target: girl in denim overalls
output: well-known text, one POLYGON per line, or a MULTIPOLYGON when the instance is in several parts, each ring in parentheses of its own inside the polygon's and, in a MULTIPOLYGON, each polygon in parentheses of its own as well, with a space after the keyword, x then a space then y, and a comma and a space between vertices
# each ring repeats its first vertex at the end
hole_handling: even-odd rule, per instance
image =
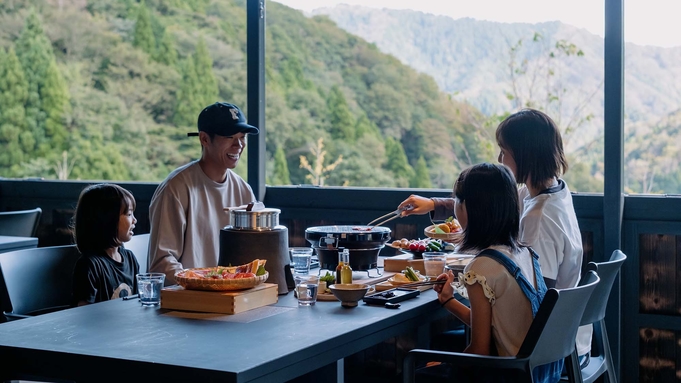
MULTIPOLYGON (((447 279, 447 283, 436 287, 438 298, 444 307, 471 328, 471 340, 464 352, 485 355, 516 356, 547 289, 542 276, 536 252, 519 242, 519 224, 520 216, 516 183, 511 171, 504 165, 483 163, 470 167, 461 173, 454 188, 455 212, 463 230, 459 251, 478 253, 459 276, 459 286, 464 287, 470 302, 470 308, 452 297, 454 277, 452 271, 442 275, 437 279, 447 279)), ((561 362, 539 367, 535 372, 535 381, 550 382, 560 380, 561 362)), ((478 376, 478 380, 498 380, 502 377, 478 376)))

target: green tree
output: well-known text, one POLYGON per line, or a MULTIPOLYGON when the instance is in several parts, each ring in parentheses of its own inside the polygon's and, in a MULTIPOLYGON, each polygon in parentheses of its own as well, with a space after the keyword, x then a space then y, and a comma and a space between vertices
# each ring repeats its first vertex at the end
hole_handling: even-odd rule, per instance
POLYGON ((282 146, 279 146, 275 152, 274 161, 274 173, 271 179, 271 185, 289 185, 291 184, 289 171, 287 162, 285 152, 282 146))
POLYGON ((173 122, 179 126, 192 126, 196 124, 196 119, 200 110, 206 106, 201 99, 199 91, 197 75, 194 64, 194 58, 190 57, 184 62, 182 74, 183 76, 177 94, 177 100, 173 122))
POLYGON ((176 46, 175 48, 175 43, 170 33, 166 30, 164 30, 163 35, 158 48, 154 56, 154 60, 160 63, 170 66, 175 66, 178 60, 176 46))
POLYGON ((359 139, 366 135, 372 135, 380 138, 381 136, 379 128, 371 121, 367 117, 365 113, 362 113, 356 121, 355 128, 354 128, 356 136, 359 139))
POLYGON ((428 169, 427 164, 424 157, 422 155, 417 162, 416 166, 414 170, 414 175, 410 182, 410 187, 417 188, 432 188, 432 184, 430 178, 428 169))
POLYGON ((26 20, 22 31, 16 42, 16 52, 24 72, 28 86, 28 95, 25 106, 27 128, 31 134, 32 140, 27 139, 25 144, 34 143, 31 147, 25 147, 27 154, 33 154, 37 146, 45 142, 45 122, 46 116, 42 108, 41 95, 41 90, 45 84, 47 71, 54 58, 50 43, 44 32, 41 21, 35 10, 32 10, 26 20))
POLYGON ((386 153, 387 161, 385 167, 394 174, 396 181, 398 187, 409 187, 410 180, 412 180, 414 176, 414 170, 409 164, 403 147, 401 143, 390 136, 386 141, 386 153))
POLYGON ((200 103, 202 108, 217 101, 218 95, 218 89, 217 80, 213 71, 213 61, 208 51, 207 45, 204 39, 201 38, 196 47, 196 51, 194 55, 194 64, 197 78, 199 103, 200 103))
POLYGON ((149 11, 144 2, 142 2, 139 6, 134 32, 134 37, 133 44, 134 46, 151 55, 154 55, 156 46, 155 38, 153 32, 149 11))
POLYGON ((23 139, 33 146, 32 133, 25 131, 26 121, 24 105, 28 96, 28 86, 20 63, 12 47, 6 52, 0 47, 0 106, 0 147, 4 148, 0 153, 0 176, 10 176, 11 165, 20 163, 24 161, 24 150, 21 144, 23 139))
POLYGON ((355 122, 344 95, 340 88, 335 84, 331 89, 327 98, 327 105, 329 116, 329 121, 331 125, 331 135, 336 139, 341 139, 349 141, 354 141, 355 137, 355 122))
POLYGON ((69 100, 70 98, 67 86, 57 66, 56 62, 52 61, 47 71, 45 84, 41 92, 43 109, 46 115, 45 128, 46 135, 49 141, 43 143, 44 147, 41 152, 46 153, 52 150, 59 152, 66 149, 67 131, 65 125, 65 119, 67 114, 70 109, 69 100))

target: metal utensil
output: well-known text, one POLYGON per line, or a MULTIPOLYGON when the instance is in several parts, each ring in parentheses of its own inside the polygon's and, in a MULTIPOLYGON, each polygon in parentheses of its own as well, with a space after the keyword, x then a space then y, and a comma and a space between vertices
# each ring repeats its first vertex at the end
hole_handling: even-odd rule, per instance
POLYGON ((402 217, 402 212, 405 211, 411 210, 413 209, 413 205, 409 204, 410 205, 405 205, 405 206, 394 211, 377 218, 367 224, 367 226, 380 226, 396 218, 398 218, 402 217), (380 222, 377 224, 373 225, 371 225, 377 221, 381 220, 384 219, 386 220, 380 222), (386 217, 390 217, 389 218, 385 219, 386 217))
POLYGON ((426 286, 443 284, 447 281, 444 279, 440 279, 442 280, 436 280, 422 281, 410 283, 402 284, 397 287, 401 288, 411 288, 415 287, 426 286))

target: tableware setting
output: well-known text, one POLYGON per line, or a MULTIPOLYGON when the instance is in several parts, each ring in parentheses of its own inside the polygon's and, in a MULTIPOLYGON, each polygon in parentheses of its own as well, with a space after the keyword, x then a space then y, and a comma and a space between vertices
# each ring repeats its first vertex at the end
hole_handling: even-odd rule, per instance
POLYGON ((363 298, 370 289, 370 285, 366 284, 332 284, 329 288, 334 296, 341 301, 341 306, 351 308, 357 306, 359 301, 363 298))
POLYGON ((260 259, 256 259, 249 263, 238 266, 223 266, 200 268, 194 268, 184 269, 175 273, 175 278, 178 284, 186 289, 197 290, 222 291, 248 289, 265 282, 270 275, 264 268, 266 260, 260 259))
POLYGON ((313 249, 309 247, 290 247, 289 250, 291 258, 291 264, 294 274, 308 274, 310 270, 311 265, 311 261, 313 253, 313 249))
POLYGON ((427 252, 423 254, 425 272, 427 276, 435 278, 444 272, 447 259, 447 253, 443 252, 427 252))
POLYGON ((300 274, 295 276, 294 275, 296 296, 298 300, 298 306, 308 307, 309 306, 314 306, 318 298, 319 284, 319 276, 315 275, 308 275, 300 274))
POLYGON ((142 306, 158 306, 161 302, 161 290, 163 286, 165 278, 165 274, 161 273, 142 273, 136 275, 138 290, 138 295, 142 306))
POLYGON ((455 241, 461 236, 462 230, 461 226, 457 220, 452 217, 450 217, 442 223, 436 223, 431 220, 433 224, 429 226, 424 229, 424 234, 426 237, 444 240, 449 241, 455 241))
POLYGON ((425 282, 429 280, 428 276, 421 275, 419 271, 413 271, 418 279, 416 280, 408 278, 404 273, 397 273, 386 281, 395 286, 399 286, 407 284, 411 284, 417 282, 425 282))
POLYGON ((443 241, 439 239, 430 238, 418 239, 413 239, 409 240, 405 238, 386 244, 390 247, 412 255, 414 259, 421 259, 424 252, 431 251, 450 251, 455 249, 454 245, 443 241))

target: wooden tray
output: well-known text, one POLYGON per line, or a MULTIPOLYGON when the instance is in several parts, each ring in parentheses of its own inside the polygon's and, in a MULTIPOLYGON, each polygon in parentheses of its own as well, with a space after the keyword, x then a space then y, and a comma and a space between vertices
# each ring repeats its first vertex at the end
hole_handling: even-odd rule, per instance
POLYGON ((177 285, 167 287, 161 290, 161 308, 188 311, 233 314, 276 303, 278 300, 278 284, 263 283, 250 289, 238 291, 213 291, 189 290, 177 285))

